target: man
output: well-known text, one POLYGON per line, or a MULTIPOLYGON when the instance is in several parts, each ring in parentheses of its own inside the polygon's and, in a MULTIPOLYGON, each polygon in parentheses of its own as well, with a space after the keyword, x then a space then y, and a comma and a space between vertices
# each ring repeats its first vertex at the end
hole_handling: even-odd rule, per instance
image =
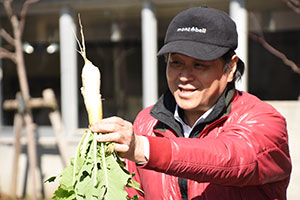
POLYGON ((239 199, 247 200, 278 199, 286 199, 286 190, 290 179, 291 165, 285 119, 272 107, 250 94, 235 90, 235 82, 243 73, 244 67, 243 63, 234 52, 237 47, 237 34, 235 24, 226 13, 210 8, 201 7, 189 9, 180 13, 171 21, 166 34, 165 43, 157 55, 166 55, 167 65, 166 73, 169 90, 160 98, 156 104, 141 111, 133 124, 115 116, 104 120, 91 127, 92 131, 108 133, 98 137, 98 141, 115 141, 115 150, 123 157, 131 161, 127 162, 128 169, 136 174, 134 178, 140 183, 144 194, 128 189, 129 197, 139 193, 140 199, 156 200, 185 199, 193 200, 200 199, 226 199, 230 200, 239 199))

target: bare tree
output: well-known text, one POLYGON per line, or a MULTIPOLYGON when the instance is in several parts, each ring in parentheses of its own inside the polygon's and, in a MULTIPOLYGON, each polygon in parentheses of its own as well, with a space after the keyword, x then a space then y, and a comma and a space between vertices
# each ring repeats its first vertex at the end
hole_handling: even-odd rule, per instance
MULTIPOLYGON (((288 66, 296 73, 300 75, 300 69, 295 62, 287 58, 287 56, 282 52, 275 48, 267 42, 264 38, 262 31, 259 31, 261 32, 257 35, 252 33, 249 33, 249 37, 254 40, 255 40, 261 44, 265 49, 274 55, 282 60, 284 64, 288 66)), ((300 0, 283 0, 291 9, 297 13, 300 13, 300 0)))
POLYGON ((4 28, 0 26, 0 34, 3 39, 8 43, 14 47, 14 51, 11 51, 0 46, 0 58, 4 58, 9 59, 15 63, 16 65, 19 82, 19 85, 25 108, 24 112, 22 113, 26 128, 29 158, 30 167, 31 175, 31 183, 33 190, 31 195, 33 199, 37 199, 36 192, 36 168, 37 164, 36 159, 36 149, 34 133, 34 129, 35 127, 33 122, 32 113, 28 103, 30 99, 30 95, 25 66, 24 57, 22 47, 22 37, 24 29, 25 23, 25 18, 30 4, 38 2, 38 0, 25 0, 22 7, 20 12, 18 14, 14 12, 13 5, 14 0, 2 0, 0 1, 3 5, 5 10, 9 21, 12 27, 12 34, 8 33, 4 28))
POLYGON ((300 0, 283 0, 291 9, 297 13, 300 13, 300 0))
POLYGON ((254 40, 258 41, 264 48, 274 55, 282 60, 284 64, 291 67, 291 68, 294 72, 299 74, 300 76, 300 68, 291 60, 287 58, 285 54, 281 52, 272 46, 267 42, 266 41, 263 37, 250 33, 249 32, 249 37, 254 40))

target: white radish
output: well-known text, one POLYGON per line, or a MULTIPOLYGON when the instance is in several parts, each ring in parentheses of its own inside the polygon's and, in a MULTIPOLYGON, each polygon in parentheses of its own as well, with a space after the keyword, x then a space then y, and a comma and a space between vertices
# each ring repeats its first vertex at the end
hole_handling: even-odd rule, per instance
POLYGON ((76 37, 80 50, 79 52, 83 58, 85 63, 83 68, 82 71, 81 78, 82 76, 82 83, 81 92, 83 96, 84 100, 84 103, 88 113, 89 123, 90 125, 94 125, 97 122, 102 119, 103 116, 102 111, 102 104, 101 99, 100 88, 101 76, 98 67, 94 66, 91 61, 88 60, 86 55, 86 51, 84 38, 82 24, 81 25, 80 15, 79 18, 80 29, 82 41, 81 45, 79 41, 76 37))
MULTIPOLYGON (((82 82, 81 93, 84 99, 84 103, 87 111, 88 112, 89 124, 93 125, 103 118, 102 109, 102 104, 100 91, 101 81, 101 76, 98 67, 94 66, 91 61, 88 60, 86 54, 85 42, 84 38, 83 29, 81 22, 80 15, 78 15, 80 28, 81 38, 82 40, 81 45, 76 36, 76 39, 80 49, 79 53, 80 53, 83 58, 85 63, 81 73, 82 82)), ((97 133, 94 133, 93 144, 94 156, 93 154, 94 160, 94 187, 97 183, 97 143, 96 139, 97 133)), ((102 161, 106 167, 105 154, 102 157, 102 161)), ((104 151, 104 145, 102 142, 100 145, 103 153, 104 151)), ((107 169, 104 169, 106 175, 107 174, 107 169)), ((74 173, 75 171, 75 165, 74 166, 74 173)), ((75 159, 75 163, 78 161, 75 159)))

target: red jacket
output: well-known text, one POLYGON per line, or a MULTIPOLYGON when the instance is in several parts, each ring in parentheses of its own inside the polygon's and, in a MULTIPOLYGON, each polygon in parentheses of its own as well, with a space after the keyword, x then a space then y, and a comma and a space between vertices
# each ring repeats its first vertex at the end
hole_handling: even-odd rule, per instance
MULTIPOLYGON (((141 111, 135 120, 134 129, 136 134, 148 136, 150 146, 150 154, 148 162, 142 166, 136 166, 134 162, 127 161, 127 166, 130 172, 135 172, 134 179, 140 182, 144 195, 139 194, 139 199, 152 200, 178 200, 182 198, 178 184, 178 177, 188 178, 188 199, 193 200, 213 200, 218 199, 239 200, 286 199, 286 190, 290 179, 291 165, 288 144, 288 140, 285 120, 272 106, 245 92, 235 92, 231 106, 231 110, 229 114, 213 122, 203 130, 198 138, 185 138, 179 137, 171 130, 164 130, 154 129, 158 120, 150 115, 151 106, 141 111)), ((128 189, 130 198, 138 193, 134 190, 128 189)))

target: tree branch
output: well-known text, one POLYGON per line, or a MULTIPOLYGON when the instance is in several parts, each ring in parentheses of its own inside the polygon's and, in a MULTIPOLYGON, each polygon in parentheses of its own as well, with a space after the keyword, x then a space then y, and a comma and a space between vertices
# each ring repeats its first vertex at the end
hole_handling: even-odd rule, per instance
POLYGON ((0 27, 0 36, 4 39, 10 44, 14 46, 15 46, 15 42, 13 37, 7 32, 6 31, 6 30, 0 27))
POLYGON ((13 10, 11 4, 13 0, 2 0, 2 2, 6 11, 8 17, 11 18, 13 15, 13 10))
POLYGON ((29 5, 35 3, 39 1, 40 0, 26 0, 23 5, 22 9, 20 13, 21 18, 20 19, 20 30, 22 34, 23 32, 25 23, 25 19, 29 5))
POLYGON ((4 48, 0 47, 0 58, 4 58, 12 60, 15 64, 16 62, 16 57, 15 53, 11 52, 4 48))
POLYGON ((258 41, 263 47, 271 53, 276 56, 282 60, 284 64, 288 65, 294 72, 300 75, 300 69, 293 61, 288 59, 285 54, 284 54, 278 50, 273 47, 268 43, 261 37, 251 33, 249 33, 249 37, 254 40, 258 41))
POLYGON ((293 11, 299 14, 300 12, 300 0, 283 0, 293 11))

